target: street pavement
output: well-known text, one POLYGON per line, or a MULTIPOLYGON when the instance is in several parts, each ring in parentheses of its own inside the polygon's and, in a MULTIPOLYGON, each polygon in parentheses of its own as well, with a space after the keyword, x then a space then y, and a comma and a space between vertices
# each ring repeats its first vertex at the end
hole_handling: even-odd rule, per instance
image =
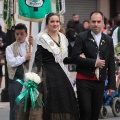
MULTIPOLYGON (((5 85, 4 80, 4 79, 3 77, 2 88, 1 87, 0 89, 0 120, 9 120, 9 102, 1 102, 1 93, 2 89, 4 89, 5 86, 3 85, 5 85)), ((114 115, 112 113, 112 109, 108 106, 107 108, 108 114, 107 118, 104 120, 120 120, 120 117, 114 117, 114 115)), ((75 78, 75 73, 72 73, 72 78, 75 78)), ((103 119, 98 119, 101 120, 103 119)))
POLYGON ((0 102, 0 120, 9 120, 9 102, 0 102))
POLYGON ((2 82, 2 87, 0 89, 0 120, 9 120, 9 102, 1 102, 1 93, 2 91, 5 87, 5 81, 4 76, 2 82))
MULTIPOLYGON (((9 102, 0 102, 0 120, 9 120, 9 102)), ((107 107, 108 113, 108 115, 106 119, 104 120, 120 120, 120 117, 114 117, 113 115, 110 107, 107 107)), ((101 120, 103 119, 98 119, 101 120)))
MULTIPOLYGON (((118 117, 114 117, 113 113, 112 115, 112 110, 110 106, 108 106, 107 109, 108 113, 107 118, 103 119, 105 120, 120 120, 120 116, 118 117)), ((98 119, 101 120, 102 120, 102 119, 98 119)))

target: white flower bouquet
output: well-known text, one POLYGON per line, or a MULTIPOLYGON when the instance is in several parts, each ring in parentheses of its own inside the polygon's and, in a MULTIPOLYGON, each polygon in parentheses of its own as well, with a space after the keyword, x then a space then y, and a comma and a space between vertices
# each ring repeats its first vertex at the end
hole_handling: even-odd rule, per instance
MULTIPOLYGON (((23 99, 24 101, 24 112, 26 112, 27 102, 27 100, 30 96, 31 105, 32 109, 34 109, 36 105, 37 99, 39 96, 40 100, 40 101, 42 104, 43 106, 44 104, 41 98, 40 97, 40 95, 37 89, 38 88, 38 84, 42 81, 41 80, 40 76, 37 76, 39 75, 33 72, 27 72, 26 74, 25 72, 25 77, 24 82, 19 79, 15 80, 24 86, 24 89, 16 99, 16 101, 15 99, 16 103, 20 103, 23 99)), ((39 106, 39 103, 38 104, 39 106)))
POLYGON ((33 72, 27 72, 26 74, 25 72, 25 77, 26 81, 29 81, 30 80, 36 83, 37 84, 39 84, 41 81, 41 79, 39 75, 33 72))

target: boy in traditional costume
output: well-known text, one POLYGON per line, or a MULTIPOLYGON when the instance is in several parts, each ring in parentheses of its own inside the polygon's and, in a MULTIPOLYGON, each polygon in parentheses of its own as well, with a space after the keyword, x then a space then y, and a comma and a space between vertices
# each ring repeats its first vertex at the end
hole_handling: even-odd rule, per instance
POLYGON ((8 84, 8 89, 10 104, 10 120, 17 120, 17 114, 19 109, 19 105, 16 104, 15 100, 16 98, 20 93, 22 89, 22 85, 20 84, 15 80, 20 79, 23 81, 24 75, 24 73, 26 69, 28 63, 28 59, 29 61, 31 57, 31 52, 29 52, 29 48, 28 45, 33 43, 33 37, 31 36, 29 36, 29 44, 26 40, 27 34, 27 28, 24 24, 20 23, 15 26, 15 35, 16 41, 10 45, 6 48, 6 54, 7 66, 9 79, 8 84))

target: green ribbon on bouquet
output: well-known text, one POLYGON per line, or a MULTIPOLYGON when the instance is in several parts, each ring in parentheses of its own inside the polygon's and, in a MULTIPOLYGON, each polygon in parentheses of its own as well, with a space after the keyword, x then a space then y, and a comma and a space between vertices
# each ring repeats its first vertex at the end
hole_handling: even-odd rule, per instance
POLYGON ((25 88, 25 90, 17 97, 15 101, 17 102, 15 103, 20 103, 20 102, 23 98, 25 102, 24 105, 24 112, 26 112, 27 102, 28 97, 30 96, 31 103, 32 109, 34 109, 36 105, 36 101, 38 97, 39 97, 42 104, 44 107, 44 104, 41 98, 40 97, 39 93, 37 89, 38 85, 37 87, 36 83, 31 80, 29 80, 29 81, 25 83, 19 79, 16 80, 16 81, 23 85, 25 88))

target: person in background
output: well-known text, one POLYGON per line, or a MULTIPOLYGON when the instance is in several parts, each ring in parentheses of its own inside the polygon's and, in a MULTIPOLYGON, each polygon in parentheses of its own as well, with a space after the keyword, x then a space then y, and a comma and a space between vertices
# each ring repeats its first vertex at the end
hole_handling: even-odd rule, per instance
POLYGON ((75 24, 75 27, 74 28, 77 34, 78 34, 83 31, 83 26, 81 22, 80 24, 80 20, 79 15, 75 14, 73 14, 73 20, 75 24))
POLYGON ((113 32, 112 36, 114 45, 115 52, 116 64, 117 68, 116 66, 117 70, 116 68, 117 73, 116 82, 116 87, 120 93, 120 83, 119 85, 120 81, 120 17, 117 17, 116 22, 116 27, 113 32))
POLYGON ((118 75, 116 77, 116 88, 120 95, 120 70, 118 70, 118 75))
POLYGON ((62 26, 59 31, 60 32, 64 34, 65 35, 66 35, 66 31, 62 26))
MULTIPOLYGON (((75 26, 75 24, 73 20, 72 20, 68 22, 66 30, 66 36, 68 40, 68 44, 69 42, 68 47, 68 56, 71 57, 72 51, 75 41, 77 34, 77 33, 74 28, 75 26)), ((74 64, 69 64, 68 66, 68 70, 71 71, 69 72, 76 71, 76 65, 74 64)))
POLYGON ((115 69, 114 52, 113 41, 111 37, 101 32, 101 30, 103 27, 104 23, 104 19, 103 15, 104 14, 99 11, 93 11, 90 15, 90 30, 80 33, 77 37, 73 48, 72 59, 77 66, 76 71, 77 69, 76 81, 77 91, 78 101, 80 113, 80 120, 98 120, 99 114, 103 101, 103 96, 105 84, 106 76, 106 72, 108 72, 108 87, 109 95, 110 95, 114 92, 116 87, 115 74, 115 69))
POLYGON ((31 56, 31 52, 29 52, 29 48, 28 46, 29 44, 33 44, 33 37, 31 36, 30 35, 28 39, 29 43, 26 41, 27 33, 27 26, 26 28, 25 24, 19 23, 15 26, 15 35, 16 41, 10 45, 6 47, 6 54, 7 66, 9 79, 8 82, 8 89, 10 105, 10 120, 17 120, 17 115, 19 110, 19 106, 15 101, 16 98, 20 93, 22 89, 22 85, 15 80, 19 79, 23 81, 24 77, 24 72, 27 70, 28 66, 28 60, 30 60, 31 56))
POLYGON ((69 45, 68 46, 68 56, 71 57, 72 51, 72 49, 74 45, 77 34, 77 33, 74 28, 75 26, 75 24, 73 20, 72 20, 68 22, 66 30, 66 36, 68 40, 69 45))
POLYGON ((104 22, 105 28, 104 26, 105 30, 104 33, 110 36, 111 36, 112 26, 112 21, 106 18, 106 20, 104 22))
POLYGON ((112 36, 115 29, 116 29, 118 20, 119 17, 117 16, 113 18, 112 19, 112 26, 111 35, 109 36, 112 36))
POLYGON ((119 42, 120 44, 120 17, 117 17, 116 20, 116 26, 114 30, 112 35, 114 46, 116 46, 119 42))
POLYGON ((84 20, 83 23, 83 31, 89 30, 90 28, 89 24, 89 20, 84 20))
POLYGON ((74 21, 74 25, 75 23, 74 28, 75 32, 78 34, 83 31, 83 25, 84 24, 80 23, 80 19, 78 14, 73 14, 72 19, 68 21, 67 25, 70 21, 74 21))
POLYGON ((6 44, 6 33, 2 31, 2 26, 0 24, 0 89, 1 87, 3 74, 2 71, 2 67, 5 55, 5 49, 7 45, 6 44))

